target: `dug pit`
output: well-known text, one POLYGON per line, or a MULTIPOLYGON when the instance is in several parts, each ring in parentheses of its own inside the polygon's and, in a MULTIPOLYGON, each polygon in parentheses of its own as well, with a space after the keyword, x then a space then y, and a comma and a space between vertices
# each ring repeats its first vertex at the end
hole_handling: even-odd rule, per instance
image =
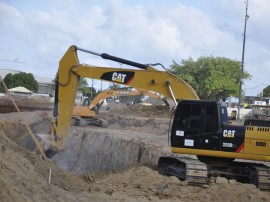
MULTIPOLYGON (((82 127, 70 127, 69 136, 65 149, 52 157, 52 159, 61 169, 78 174, 103 171, 120 171, 138 165, 143 165, 156 166, 159 156, 163 155, 169 152, 169 148, 167 145, 167 134, 168 120, 143 118, 127 118, 114 116, 112 117, 108 117, 109 128, 100 128, 92 126, 82 127)), ((23 124, 20 120, 5 122, 5 126, 3 128, 7 135, 21 146, 30 150, 34 150, 35 148, 34 142, 23 124)), ((50 124, 51 117, 36 116, 30 123, 30 126, 35 134, 49 134, 50 124)))
POLYGON ((142 139, 138 132, 131 132, 116 130, 108 130, 97 128, 81 128, 73 127, 71 130, 67 146, 65 150, 56 154, 52 159, 58 164, 61 169, 79 174, 87 172, 106 171, 116 171, 123 170, 130 167, 143 164, 150 165, 156 165, 159 156, 165 153, 165 149, 163 146, 152 143, 151 141, 143 140, 142 139))

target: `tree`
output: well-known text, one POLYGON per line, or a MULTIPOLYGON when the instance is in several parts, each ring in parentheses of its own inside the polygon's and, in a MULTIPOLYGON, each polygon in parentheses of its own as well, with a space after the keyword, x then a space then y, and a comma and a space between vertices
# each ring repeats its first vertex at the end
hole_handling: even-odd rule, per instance
POLYGON ((88 88, 88 83, 86 79, 87 78, 81 77, 80 76, 78 91, 82 92, 83 93, 83 97, 84 96, 89 93, 91 92, 89 86, 88 88))
POLYGON ((4 87, 1 81, 0 86, 0 93, 5 93, 6 92, 4 87))
POLYGON ((267 86, 267 87, 263 89, 263 96, 266 97, 270 97, 270 85, 267 86))
POLYGON ((38 90, 38 84, 33 75, 34 74, 29 73, 21 72, 20 73, 12 74, 10 73, 5 76, 4 81, 8 89, 20 86, 24 87, 34 92, 37 92, 38 90))
MULTIPOLYGON (((239 92, 240 73, 241 63, 238 61, 222 57, 216 57, 211 56, 207 57, 201 57, 195 62, 191 57, 187 60, 182 60, 182 64, 178 64, 174 61, 170 67, 170 71, 174 74, 179 76, 194 88, 201 100, 202 99, 215 100, 225 98, 232 96, 238 96, 239 92)), ((244 71, 243 78, 247 79, 251 78, 251 75, 244 71)))
POLYGON ((98 91, 93 87, 89 87, 89 93, 86 93, 86 96, 90 98, 94 98, 99 92, 100 91, 96 92, 98 91))

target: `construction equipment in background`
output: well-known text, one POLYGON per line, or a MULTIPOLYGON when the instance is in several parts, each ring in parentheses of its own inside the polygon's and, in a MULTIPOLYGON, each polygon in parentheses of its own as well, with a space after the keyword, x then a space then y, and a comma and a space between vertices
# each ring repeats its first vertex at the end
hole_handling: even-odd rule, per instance
POLYGON ((270 127, 266 126, 252 125, 242 125, 240 126, 228 124, 227 106, 218 101, 212 101, 200 100, 193 88, 180 78, 172 74, 168 70, 160 71, 154 68, 150 65, 146 65, 113 56, 103 53, 101 54, 76 47, 77 46, 71 46, 61 60, 58 71, 56 81, 56 90, 54 114, 55 118, 52 127, 52 143, 60 149, 64 149, 70 124, 78 83, 79 77, 84 77, 103 80, 120 84, 140 89, 149 90, 160 94, 173 100, 177 106, 171 129, 170 137, 172 156, 168 156, 160 157, 158 166, 162 173, 176 176, 182 180, 187 180, 189 184, 200 185, 208 183, 211 176, 222 176, 247 182, 251 182, 263 190, 270 190, 270 168, 263 164, 257 164, 253 162, 243 162, 234 161, 234 159, 242 159, 262 162, 266 161, 270 162, 270 127), (81 51, 99 56, 103 58, 140 68, 141 70, 102 67, 80 64, 77 55, 77 51, 81 51), (189 154, 197 156, 198 159, 188 157, 184 158, 177 154, 189 154))
POLYGON ((107 127, 107 121, 96 116, 99 114, 99 110, 101 106, 103 103, 104 99, 117 96, 117 97, 126 96, 134 96, 144 94, 142 95, 148 96, 152 98, 164 100, 165 103, 166 100, 162 98, 162 96, 146 90, 136 90, 116 89, 118 90, 111 89, 107 89, 109 90, 102 91, 97 94, 95 98, 91 101, 87 98, 84 100, 82 106, 75 105, 73 109, 72 120, 71 124, 73 125, 80 126, 92 125, 102 127, 107 127))

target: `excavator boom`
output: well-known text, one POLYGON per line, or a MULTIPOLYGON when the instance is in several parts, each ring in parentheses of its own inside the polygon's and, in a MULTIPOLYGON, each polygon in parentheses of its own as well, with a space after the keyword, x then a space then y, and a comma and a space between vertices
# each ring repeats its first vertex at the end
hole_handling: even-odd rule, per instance
POLYGON ((62 148, 64 147, 70 125, 76 93, 77 91, 79 78, 83 77, 107 81, 135 88, 156 92, 175 101, 177 105, 177 100, 186 99, 199 99, 192 87, 183 80, 167 71, 161 71, 157 70, 152 67, 105 54, 99 54, 102 58, 120 62, 140 68, 140 70, 119 68, 103 67, 91 66, 93 65, 80 64, 78 57, 77 50, 79 50, 97 55, 96 53, 79 48, 75 46, 71 46, 67 51, 60 61, 56 80, 55 103, 54 110, 55 124, 53 124, 53 134, 56 136, 57 142, 56 144, 62 148))

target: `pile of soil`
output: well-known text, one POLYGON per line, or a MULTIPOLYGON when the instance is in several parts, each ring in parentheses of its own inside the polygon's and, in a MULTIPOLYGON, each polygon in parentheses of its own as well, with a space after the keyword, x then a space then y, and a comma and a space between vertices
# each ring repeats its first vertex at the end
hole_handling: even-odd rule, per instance
MULTIPOLYGON (((139 165, 121 171, 107 172, 95 172, 78 175, 71 173, 62 170, 50 160, 44 160, 38 155, 23 148, 21 138, 27 133, 17 112, 8 114, 0 114, 0 197, 1 201, 223 201, 270 201, 270 193, 258 190, 254 185, 237 183, 233 180, 229 181, 223 178, 212 179, 210 185, 200 187, 188 186, 186 182, 181 182, 177 178, 164 176, 160 175, 154 168, 143 165, 139 165), (49 183, 49 176, 51 170, 51 177, 49 183)), ((46 131, 48 121, 51 117, 51 112, 45 113, 41 111, 23 112, 22 115, 37 132, 46 131)), ((119 130, 120 135, 121 129, 108 129, 100 128, 100 132, 104 132, 109 133, 113 130, 115 134, 119 130)), ((153 136, 148 128, 148 132, 144 135, 153 136)), ((73 130, 83 130, 85 129, 73 127, 73 130)), ((128 139, 129 135, 127 131, 124 138, 128 139)), ((87 144, 82 147, 86 148, 87 144)))
POLYGON ((172 112, 169 106, 161 105, 149 105, 137 104, 126 106, 128 105, 118 104, 110 104, 108 105, 111 109, 111 114, 119 114, 129 116, 145 117, 152 118, 170 118, 172 113, 172 112))
MULTIPOLYGON (((20 97, 14 97, 14 100, 20 111, 27 111, 46 110, 44 111, 52 110, 53 108, 53 103, 47 100, 41 99, 36 99, 20 97)), ((17 112, 17 111, 13 103, 9 97, 0 97, 0 113, 6 113, 17 112)))

